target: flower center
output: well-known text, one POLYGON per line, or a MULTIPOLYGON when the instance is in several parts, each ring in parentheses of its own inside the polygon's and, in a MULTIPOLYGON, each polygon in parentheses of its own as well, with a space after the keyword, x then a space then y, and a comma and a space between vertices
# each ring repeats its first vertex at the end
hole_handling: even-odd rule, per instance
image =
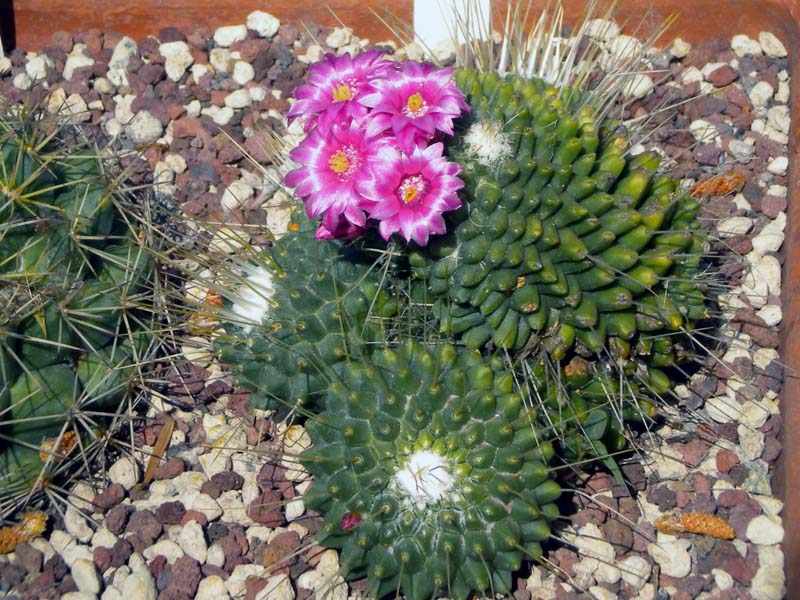
POLYGON ((349 179, 359 167, 361 162, 360 157, 356 149, 350 144, 339 149, 330 156, 328 161, 330 169, 344 180, 349 179))
POLYGON ((353 90, 351 89, 350 85, 344 82, 340 82, 334 86, 332 93, 334 101, 347 101, 352 99, 352 95, 353 90))
POLYGON ((454 485, 455 481, 449 470, 449 466, 444 457, 434 452, 423 450, 413 454, 406 463, 394 476, 394 480, 398 488, 421 509, 444 498, 454 485))
POLYGON ((414 175, 405 178, 398 188, 398 195, 404 204, 411 204, 421 199, 424 195, 426 188, 426 180, 420 175, 414 175))
POLYGON ((411 95, 407 100, 406 105, 402 111, 405 116, 413 118, 421 117, 427 113, 429 107, 420 93, 418 92, 411 95))

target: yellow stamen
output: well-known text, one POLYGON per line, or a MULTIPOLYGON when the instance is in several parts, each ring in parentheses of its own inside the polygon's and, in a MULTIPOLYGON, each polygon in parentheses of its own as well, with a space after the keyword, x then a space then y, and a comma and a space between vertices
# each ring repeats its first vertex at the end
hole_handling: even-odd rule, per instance
POLYGON ((346 83, 340 83, 335 85, 333 89, 333 97, 335 101, 346 101, 351 100, 352 96, 351 89, 346 83))
POLYGON ((329 157, 329 165, 332 171, 338 174, 344 173, 350 168, 350 164, 348 159, 346 155, 342 150, 339 150, 329 157))
POLYGON ((409 97, 407 101, 407 105, 409 110, 413 113, 417 112, 423 107, 424 101, 420 93, 418 92, 409 97))
POLYGON ((403 202, 408 203, 412 202, 416 197, 418 193, 416 188, 412 186, 407 186, 403 192, 402 197, 403 202))

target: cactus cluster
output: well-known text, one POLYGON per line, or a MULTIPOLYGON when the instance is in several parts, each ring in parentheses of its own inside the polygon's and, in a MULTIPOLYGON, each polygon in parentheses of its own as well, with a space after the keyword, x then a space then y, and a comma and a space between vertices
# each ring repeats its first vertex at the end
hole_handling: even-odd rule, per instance
MULTIPOLYGON (((263 310, 256 311, 259 322, 244 320, 228 323, 227 334, 216 337, 216 347, 222 361, 232 366, 240 384, 253 392, 251 404, 257 407, 274 409, 299 408, 306 411, 319 409, 330 377, 329 369, 344 360, 362 356, 367 344, 383 343, 386 338, 384 320, 396 314, 397 304, 381 282, 387 276, 376 264, 377 254, 366 252, 361 245, 346 245, 334 240, 315 240, 313 224, 298 214, 291 232, 262 253, 257 260, 259 272, 270 297, 261 297, 243 281, 245 295, 253 295, 251 302, 263 304, 263 310)), ((235 305, 242 302, 240 293, 228 294, 235 305)))
POLYGON ((465 206, 451 219, 449 233, 427 247, 411 252, 411 261, 429 293, 443 333, 460 337, 467 346, 478 348, 491 341, 496 347, 518 350, 543 343, 553 358, 562 360, 573 347, 592 353, 610 353, 620 359, 635 358, 655 371, 647 378, 656 389, 664 390, 665 380, 658 368, 675 363, 674 334, 691 328, 694 321, 705 316, 703 281, 698 276, 704 240, 697 232, 699 204, 687 195, 677 194, 674 179, 656 174, 660 158, 648 152, 626 159, 626 139, 598 125, 589 106, 581 106, 580 94, 554 88, 540 81, 460 70, 455 76, 472 109, 448 151, 463 168, 465 206))
POLYGON ((337 380, 329 386, 324 411, 306 425, 316 444, 300 456, 303 463, 316 479, 303 501, 325 517, 318 541, 325 545, 341 548, 341 564, 344 576, 368 576, 371 595, 378 598, 401 589, 410 600, 422 600, 440 595, 466 600, 472 592, 500 593, 512 590, 512 573, 519 569, 523 560, 538 558, 542 553, 541 543, 550 536, 550 524, 559 514, 554 501, 562 494, 548 465, 554 450, 536 424, 536 415, 515 391, 513 378, 500 359, 486 359, 477 351, 464 351, 444 342, 432 349, 410 339, 397 347, 376 352, 369 361, 353 361, 340 365, 337 380))
POLYGON ((42 486, 45 464, 52 472, 76 444, 90 444, 106 414, 113 414, 139 370, 150 341, 146 305, 150 290, 147 283, 154 263, 120 210, 121 199, 96 152, 87 145, 70 145, 58 124, 35 110, 7 111, 0 121, 0 373, 0 467, 3 508, 15 506, 14 497, 28 498, 31 488, 42 486))

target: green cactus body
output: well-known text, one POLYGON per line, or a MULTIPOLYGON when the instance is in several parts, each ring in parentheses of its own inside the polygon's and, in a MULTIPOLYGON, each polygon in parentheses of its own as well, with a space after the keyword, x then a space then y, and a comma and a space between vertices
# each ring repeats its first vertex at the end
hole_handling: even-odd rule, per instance
POLYGON ((132 215, 122 215, 122 193, 105 177, 100 159, 88 146, 66 146, 57 124, 33 111, 16 113, 6 110, 0 121, 0 344, 0 490, 0 511, 4 512, 29 499, 31 494, 18 486, 48 478, 38 449, 43 440, 68 432, 76 433, 101 421, 103 412, 117 412, 118 405, 143 367, 145 351, 154 335, 146 324, 153 314, 147 308, 154 262, 131 229, 132 215), (93 413, 81 423, 80 415, 87 410, 93 413))
POLYGON ((257 299, 268 307, 261 323, 244 323, 244 333, 241 326, 229 326, 229 335, 217 337, 216 344, 221 360, 232 367, 241 385, 252 390, 251 404, 259 408, 285 409, 289 407, 317 408, 328 384, 331 367, 349 357, 358 357, 365 351, 365 344, 379 343, 385 339, 383 321, 397 313, 397 303, 381 284, 384 275, 374 266, 375 255, 364 252, 356 246, 347 246, 335 241, 316 240, 310 224, 303 217, 302 226, 279 241, 263 255, 262 274, 271 280, 274 291, 269 298, 257 299))
POLYGON ((550 521, 559 514, 554 502, 562 493, 547 465, 554 450, 535 423, 535 416, 514 391, 513 378, 499 359, 485 359, 476 351, 465 351, 444 343, 432 350, 410 339, 397 348, 377 351, 369 361, 341 363, 337 379, 328 389, 325 410, 306 425, 315 445, 301 455, 301 461, 316 479, 305 499, 306 505, 326 517, 318 539, 324 545, 340 548, 342 570, 346 577, 368 577, 370 594, 377 598, 400 589, 410 600, 421 600, 441 595, 466 600, 472 592, 502 593, 511 590, 512 576, 524 559, 536 559, 542 554, 541 543, 550 536, 550 521))
POLYGON ((624 139, 598 126, 589 107, 578 107, 578 94, 557 91, 540 81, 462 71, 456 77, 473 110, 450 146, 451 157, 463 167, 465 205, 454 215, 447 234, 428 247, 413 250, 410 257, 413 268, 434 296, 434 310, 444 334, 459 335, 470 348, 489 343, 516 351, 541 342, 553 358, 562 359, 575 346, 592 353, 615 352, 620 359, 636 358, 645 369, 674 363, 672 342, 648 353, 638 343, 643 337, 676 338, 675 333, 690 329, 694 321, 706 315, 699 257, 704 250, 696 219, 699 205, 689 197, 677 193, 674 181, 655 175, 660 159, 648 152, 630 159, 623 157, 624 139))

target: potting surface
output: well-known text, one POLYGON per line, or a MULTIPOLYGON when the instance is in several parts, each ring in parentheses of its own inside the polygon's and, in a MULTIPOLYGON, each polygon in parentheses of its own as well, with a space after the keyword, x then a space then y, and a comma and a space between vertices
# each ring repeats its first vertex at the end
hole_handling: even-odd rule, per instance
MULTIPOLYGON (((717 241, 726 283, 736 288, 723 303, 731 320, 722 327, 721 363, 676 391, 691 420, 676 409, 641 456, 624 464, 628 488, 599 471, 568 483, 578 488, 570 524, 561 535, 580 550, 554 543, 548 558, 567 578, 540 569, 520 575, 514 598, 781 598, 784 582, 782 504, 773 494, 771 474, 781 450, 782 421, 777 400, 785 374, 777 349, 782 315, 780 251, 788 206, 789 66, 783 44, 770 35, 706 40, 691 46, 680 42, 651 57, 655 67, 674 76, 628 107, 631 118, 649 113, 666 96, 686 100, 653 139, 685 186, 733 171, 744 179, 733 193, 705 197, 703 218, 717 241), (731 542, 702 535, 661 533, 653 526, 659 517, 677 511, 716 514, 731 524, 737 536, 731 542)), ((363 593, 363 582, 345 582, 337 575, 338 555, 312 544, 319 520, 305 511, 301 496, 310 483, 285 463, 262 458, 281 447, 277 426, 247 406, 247 398, 218 363, 195 355, 180 372, 173 372, 170 400, 152 408, 137 435, 140 464, 122 456, 108 468, 108 487, 78 483, 76 499, 63 520, 53 513, 48 536, 18 546, 14 553, 0 558, 0 578, 9 597, 48 598, 79 592, 71 598, 157 597, 162 598, 345 598, 363 593), (177 423, 167 455, 148 488, 139 489, 142 456, 149 454, 168 415, 177 423)), ((43 97, 52 111, 64 111, 119 151, 132 151, 121 160, 135 182, 153 183, 192 217, 268 225, 275 230, 285 225, 289 202, 242 153, 241 147, 263 165, 269 164, 260 127, 264 122, 282 133, 291 93, 323 51, 358 51, 363 45, 346 30, 299 26, 257 15, 245 27, 187 31, 168 27, 138 42, 110 33, 55 34, 41 53, 13 52, 1 70, 0 94, 10 100, 43 97)), ((396 54, 416 57, 413 46, 396 54)))

